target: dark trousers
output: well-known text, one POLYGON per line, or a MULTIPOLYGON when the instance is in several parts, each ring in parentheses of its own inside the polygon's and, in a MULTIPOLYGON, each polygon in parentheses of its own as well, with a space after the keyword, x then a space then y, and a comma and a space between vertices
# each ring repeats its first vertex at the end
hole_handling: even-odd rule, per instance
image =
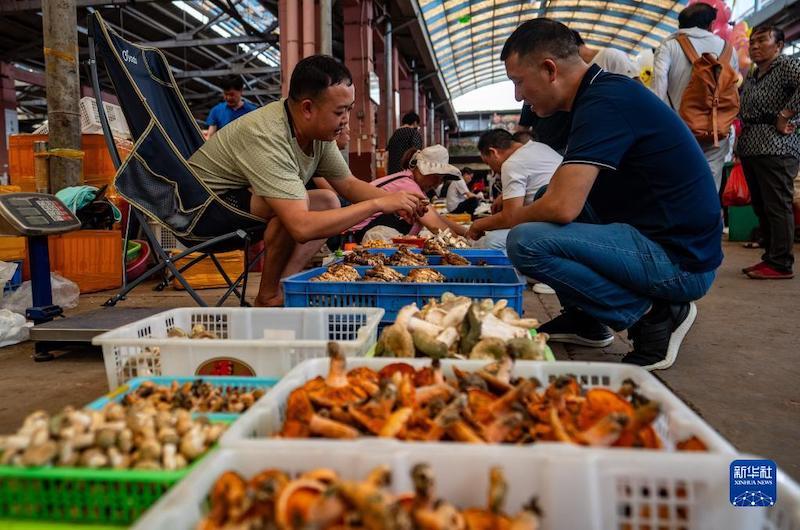
POLYGON ((461 213, 468 213, 472 216, 479 205, 479 198, 473 197, 465 200, 460 203, 453 211, 448 213, 458 214, 461 213))
POLYGON ((753 208, 758 218, 764 243, 765 251, 762 256, 762 260, 779 271, 791 271, 794 263, 793 248, 795 230, 793 212, 793 181, 798 171, 799 162, 797 158, 786 156, 754 156, 740 158, 750 192, 753 208))

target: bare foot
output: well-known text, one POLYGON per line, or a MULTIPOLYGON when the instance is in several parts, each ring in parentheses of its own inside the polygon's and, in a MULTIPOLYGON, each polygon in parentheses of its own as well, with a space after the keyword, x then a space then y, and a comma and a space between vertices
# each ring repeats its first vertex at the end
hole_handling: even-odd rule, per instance
POLYGON ((257 297, 254 302, 255 307, 283 307, 284 300, 282 295, 275 295, 277 296, 267 297, 263 298, 257 297))

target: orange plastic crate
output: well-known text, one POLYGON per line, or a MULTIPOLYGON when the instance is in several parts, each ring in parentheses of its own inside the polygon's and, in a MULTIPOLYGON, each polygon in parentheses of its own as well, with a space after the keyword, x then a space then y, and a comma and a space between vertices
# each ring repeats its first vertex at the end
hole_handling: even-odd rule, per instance
MULTIPOLYGON (((205 258, 182 273, 193 289, 198 289, 219 288, 228 286, 214 264, 209 258, 205 258)), ((244 268, 244 262, 243 251, 232 251, 215 255, 220 262, 226 273, 233 282, 242 274, 244 268)), ((176 262, 178 268, 186 264, 200 254, 193 253, 185 258, 176 262)), ((179 289, 183 288, 177 280, 173 280, 172 284, 174 288, 179 289)))
POLYGON ((49 247, 51 270, 57 271, 63 276, 77 283, 82 294, 118 288, 122 285, 122 241, 121 232, 117 230, 81 230, 75 232, 49 237, 49 247))
POLYGON ((457 223, 469 223, 471 220, 471 215, 468 213, 456 214, 448 213, 444 216, 451 221, 457 223))
POLYGON ((0 236, 0 261, 9 261, 27 259, 26 237, 14 237, 0 236))
MULTIPOLYGON (((35 191, 34 172, 34 159, 33 144, 37 141, 48 141, 48 135, 19 134, 9 136, 9 175, 11 184, 21 187, 21 191, 31 192, 35 191)), ((116 172, 113 162, 107 148, 104 136, 95 134, 82 134, 81 148, 84 152, 82 167, 82 176, 85 184, 97 187, 112 183, 116 172)), ((120 140, 117 145, 121 158, 125 159, 130 151, 130 142, 120 140)))

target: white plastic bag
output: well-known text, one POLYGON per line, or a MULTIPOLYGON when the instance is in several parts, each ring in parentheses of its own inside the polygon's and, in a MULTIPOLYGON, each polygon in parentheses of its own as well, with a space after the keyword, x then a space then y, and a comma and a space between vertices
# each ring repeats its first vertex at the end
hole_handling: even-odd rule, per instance
MULTIPOLYGON (((65 309, 77 308, 80 292, 78 285, 70 280, 65 278, 57 273, 52 272, 51 275, 51 281, 53 304, 61 307, 65 309)), ((31 307, 33 303, 32 298, 32 289, 30 281, 25 281, 15 292, 8 295, 2 302, 2 308, 24 315, 27 308, 31 307)))
POLYGON ((366 243, 370 241, 377 240, 387 241, 391 242, 392 238, 399 237, 403 235, 396 229, 383 225, 379 225, 372 228, 365 233, 361 243, 366 243))
POLYGON ((2 287, 4 287, 8 281, 12 279, 19 265, 13 262, 6 262, 0 261, 0 300, 3 296, 3 291, 2 287))
POLYGON ((25 317, 21 315, 6 309, 0 309, 0 348, 28 340, 29 336, 29 325, 26 321, 25 317))

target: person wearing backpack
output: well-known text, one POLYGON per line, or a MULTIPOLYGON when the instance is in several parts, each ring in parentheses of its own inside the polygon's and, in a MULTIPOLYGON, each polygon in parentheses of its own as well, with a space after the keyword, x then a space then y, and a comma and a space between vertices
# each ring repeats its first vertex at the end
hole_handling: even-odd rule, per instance
POLYGON ((737 85, 739 80, 737 55, 723 39, 709 31, 718 11, 706 3, 697 3, 682 10, 678 17, 679 29, 667 38, 655 52, 652 89, 659 97, 681 116, 698 139, 712 172, 716 186, 719 191, 725 158, 730 150, 730 127, 739 109, 738 89, 737 85), (713 91, 719 87, 716 125, 717 141, 714 141, 713 91), (715 79, 713 72, 719 64, 719 77, 715 79))
POLYGON ((789 279, 793 277, 793 246, 795 229, 793 215, 793 181, 798 172, 800 153, 800 137, 797 132, 797 116, 800 111, 800 60, 782 54, 785 36, 782 30, 773 26, 758 26, 751 33, 749 44, 750 55, 756 68, 749 73, 743 85, 740 117, 743 125, 735 150, 741 161, 750 192, 753 209, 758 217, 764 243, 764 252, 759 263, 742 270, 751 279, 789 279))

